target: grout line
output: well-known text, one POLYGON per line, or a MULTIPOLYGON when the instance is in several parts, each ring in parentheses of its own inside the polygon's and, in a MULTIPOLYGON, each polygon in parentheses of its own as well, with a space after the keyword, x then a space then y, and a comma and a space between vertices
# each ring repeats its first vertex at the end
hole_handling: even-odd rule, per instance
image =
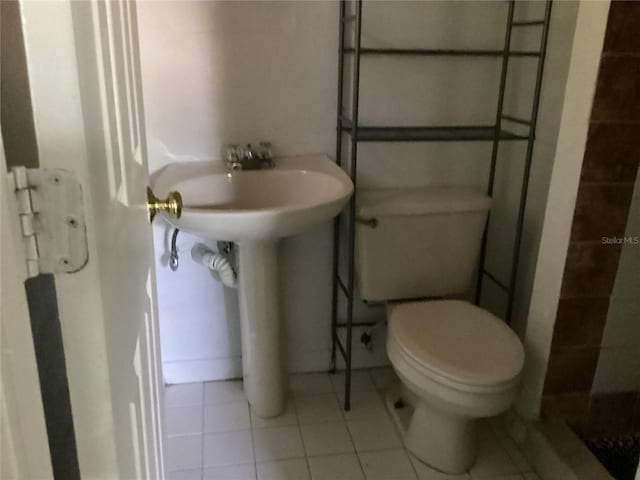
POLYGON ((581 180, 579 186, 580 187, 586 186, 587 187, 629 187, 633 188, 637 181, 625 180, 616 181, 614 180, 581 180))
MULTIPOLYGON (((238 355, 232 355, 226 356, 226 355, 214 357, 200 357, 184 359, 170 360, 163 362, 165 364, 181 363, 198 362, 209 360, 241 359, 242 355, 240 354, 238 355)), ((220 378, 208 380, 204 380, 200 381, 198 380, 187 382, 168 383, 165 385, 178 385, 184 383, 197 383, 208 382, 227 381, 231 381, 242 380, 242 375, 228 378, 220 378)))
POLYGON ((390 412, 388 411, 386 401, 386 391, 392 387, 390 385, 383 388, 378 388, 374 381, 373 377, 371 373, 372 367, 368 371, 371 380, 374 386, 375 390, 382 402, 385 413, 387 418, 392 424, 396 433, 397 433, 401 443, 401 449, 405 454, 408 459, 409 463, 414 474, 416 479, 420 478, 418 471, 415 464, 412 460, 412 454, 407 449, 405 445, 401 434, 398 426, 392 417, 390 412))
MULTIPOLYGON (((340 413, 341 418, 345 425, 348 420, 346 414, 347 416, 347 413, 344 409, 344 403, 337 392, 333 392, 334 398, 337 402, 340 413)), ((353 394, 353 390, 351 393, 353 394)))
MULTIPOLYGON (((253 478, 257 480, 257 461, 255 447, 255 443, 252 412, 251 406, 247 398, 246 403, 248 406, 249 414, 249 418, 251 437, 252 454, 253 458, 254 474, 253 478)), ((243 385, 243 392, 244 390, 244 383, 243 385)))
POLYGON ((420 477, 419 475, 416 467, 413 460, 412 459, 412 455, 409 451, 405 449, 403 444, 403 449, 408 459, 411 466, 413 472, 414 472, 416 479, 419 479, 420 477))
POLYGON ((360 453, 358 450, 351 431, 348 424, 348 420, 346 419, 345 412, 341 409, 344 419, 344 424, 347 431, 350 439, 353 446, 355 456, 359 465, 361 473, 363 478, 366 478, 365 470, 364 469, 359 454, 360 453))
POLYGON ((634 119, 630 120, 616 119, 590 119, 588 124, 592 124, 615 125, 636 126, 640 125, 640 120, 636 120, 634 119))
POLYGON ((309 459, 306 446, 302 432, 302 427, 300 422, 298 416, 297 408, 295 403, 294 398, 293 392, 290 392, 289 398, 292 404, 296 421, 296 424, 298 428, 300 436, 303 446, 305 462, 307 469, 308 476, 311 480, 312 476, 309 459))
MULTIPOLYGON (((501 425, 487 422, 490 436, 496 440, 495 446, 505 453, 511 464, 517 468, 519 477, 524 479, 527 472, 522 471, 517 464, 506 445, 505 440, 509 443, 508 436, 504 437, 501 425)), ((361 458, 359 454, 380 451, 386 451, 395 450, 395 448, 388 448, 369 450, 361 452, 357 450, 353 435, 348 425, 348 420, 344 411, 340 408, 341 416, 341 420, 320 422, 313 422, 322 424, 333 423, 340 423, 344 425, 346 429, 359 465, 360 471, 364 479, 365 471, 361 458)), ((294 414, 295 422, 303 445, 304 453, 304 459, 306 464, 307 472, 310 478, 312 474, 310 466, 310 460, 302 433, 302 425, 300 421, 298 409, 295 397, 291 391, 288 397, 294 414)), ((249 419, 251 434, 251 445, 253 456, 254 476, 254 480, 258 478, 255 440, 254 431, 256 428, 248 400, 243 400, 249 409, 249 419)), ((200 479, 204 479, 205 460, 204 449, 204 442, 205 430, 204 426, 206 405, 204 401, 205 390, 203 382, 202 397, 202 432, 200 433, 202 441, 201 447, 202 457, 200 479)), ((415 478, 419 478, 417 464, 413 462, 411 453, 406 449, 404 443, 398 448, 404 452, 411 465, 415 478)), ((396 427, 395 423, 382 397, 386 418, 396 427)), ((365 371, 373 383, 372 372, 373 368, 369 368, 365 371)), ((374 390, 376 394, 383 397, 385 390, 381 390, 377 388, 374 390)), ((327 455, 319 455, 323 457, 328 456, 350 455, 349 453, 338 453, 327 455)), ((337 392, 331 392, 335 400, 340 402, 340 398, 337 392)), ((283 425, 278 427, 292 427, 295 425, 283 425)), ((273 461, 280 461, 291 460, 289 458, 273 461)), ((468 475, 467 480, 471 480, 474 478, 468 475)), ((517 445, 514 444, 515 448, 519 450, 517 445)))

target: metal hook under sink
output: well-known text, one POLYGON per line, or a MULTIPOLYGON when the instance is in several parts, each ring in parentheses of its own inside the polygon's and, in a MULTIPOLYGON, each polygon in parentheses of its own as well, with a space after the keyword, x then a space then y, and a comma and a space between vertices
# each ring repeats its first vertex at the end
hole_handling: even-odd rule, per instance
POLYGON ((170 269, 173 271, 177 271, 179 264, 179 260, 177 246, 177 237, 180 230, 177 227, 173 232, 171 241, 171 245, 169 263, 170 269))

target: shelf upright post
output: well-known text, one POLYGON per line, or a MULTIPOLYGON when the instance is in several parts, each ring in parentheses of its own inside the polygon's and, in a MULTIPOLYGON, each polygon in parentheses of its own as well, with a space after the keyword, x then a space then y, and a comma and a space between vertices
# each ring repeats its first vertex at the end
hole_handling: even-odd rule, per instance
POLYGON ((353 68, 351 135, 350 174, 354 187, 354 193, 349 201, 348 248, 347 309, 346 327, 345 390, 344 408, 346 412, 350 410, 351 390, 352 348, 353 310, 354 294, 354 269, 355 235, 356 199, 357 185, 357 163, 358 141, 359 106, 361 29, 362 23, 362 0, 356 0, 356 16, 355 20, 353 68))
POLYGON ((520 254, 522 235, 527 199, 531 166, 541 91, 548 39, 552 4, 552 0, 547 0, 545 9, 536 76, 536 81, 532 105, 530 126, 523 174, 516 233, 514 243, 514 249, 512 261, 512 266, 510 274, 509 296, 509 300, 506 317, 507 323, 511 323, 513 311, 515 291, 517 281, 518 267, 518 262, 520 254))
MULTIPOLYGON (((346 0, 340 0, 339 31, 339 49, 338 78, 337 113, 336 144, 336 163, 341 167, 342 161, 342 119, 343 85, 344 43, 346 0)), ((331 328, 332 347, 331 354, 331 371, 335 373, 336 367, 337 316, 338 296, 338 285, 340 244, 340 215, 334 218, 333 269, 331 328)))
MULTIPOLYGON (((511 41, 515 4, 515 0, 509 0, 505 33, 499 89, 493 139, 490 169, 487 190, 488 195, 492 197, 495 178, 495 174, 499 147, 501 130, 501 123, 503 110, 507 76, 511 45, 511 41)), ((482 289, 482 285, 484 274, 484 267, 488 238, 488 234, 489 220, 487 220, 481 246, 478 274, 476 289, 476 304, 480 304, 482 289)))

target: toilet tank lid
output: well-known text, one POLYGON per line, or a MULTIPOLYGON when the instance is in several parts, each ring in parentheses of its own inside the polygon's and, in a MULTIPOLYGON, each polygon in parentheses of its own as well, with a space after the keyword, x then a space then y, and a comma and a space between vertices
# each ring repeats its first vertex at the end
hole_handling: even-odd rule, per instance
POLYGON ((478 188, 470 186, 432 186, 428 187, 400 189, 381 189, 361 190, 356 197, 357 209, 357 214, 362 217, 400 216, 489 211, 491 203, 491 198, 478 188))

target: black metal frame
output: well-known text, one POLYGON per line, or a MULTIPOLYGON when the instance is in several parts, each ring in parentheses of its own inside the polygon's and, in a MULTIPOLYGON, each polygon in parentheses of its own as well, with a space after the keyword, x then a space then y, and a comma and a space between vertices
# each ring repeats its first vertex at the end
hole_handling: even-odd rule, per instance
POLYGON ((488 233, 486 227, 481 248, 480 267, 476 292, 476 303, 480 302, 484 277, 488 278, 502 289, 508 296, 506 319, 507 323, 511 322, 529 180, 550 22, 552 0, 546 0, 544 18, 537 20, 514 21, 516 0, 509 0, 504 45, 503 50, 444 49, 392 49, 366 48, 361 45, 362 11, 363 0, 352 0, 355 5, 355 13, 347 14, 347 0, 340 0, 338 91, 336 158, 337 164, 342 166, 343 134, 349 134, 351 142, 349 173, 354 185, 354 194, 349 202, 347 210, 347 278, 345 283, 339 276, 341 218, 335 218, 334 229, 332 311, 332 342, 331 369, 335 371, 338 350, 342 355, 345 365, 345 410, 349 411, 351 397, 352 331, 354 326, 369 325, 373 322, 353 322, 355 226, 356 215, 355 202, 357 187, 357 165, 358 143, 367 142, 492 141, 492 152, 487 193, 491 196, 493 192, 500 141, 526 141, 527 145, 516 228, 514 248, 509 282, 505 285, 484 268, 488 233), (384 127, 359 125, 360 60, 362 55, 378 56, 397 55, 408 57, 427 56, 502 57, 502 62, 495 125, 384 127), (535 86, 530 119, 522 119, 505 114, 503 110, 509 59, 518 58, 538 58, 535 86), (514 27, 542 27, 539 51, 511 51, 511 40, 514 27), (353 62, 351 110, 349 117, 343 113, 344 63, 348 55, 353 62), (346 322, 338 322, 338 294, 345 295, 347 302, 346 322), (502 127, 503 120, 528 127, 528 134, 515 134, 502 127), (353 22, 353 46, 346 47, 345 26, 353 22), (338 328, 346 328, 346 341, 344 345, 338 335, 338 328))

